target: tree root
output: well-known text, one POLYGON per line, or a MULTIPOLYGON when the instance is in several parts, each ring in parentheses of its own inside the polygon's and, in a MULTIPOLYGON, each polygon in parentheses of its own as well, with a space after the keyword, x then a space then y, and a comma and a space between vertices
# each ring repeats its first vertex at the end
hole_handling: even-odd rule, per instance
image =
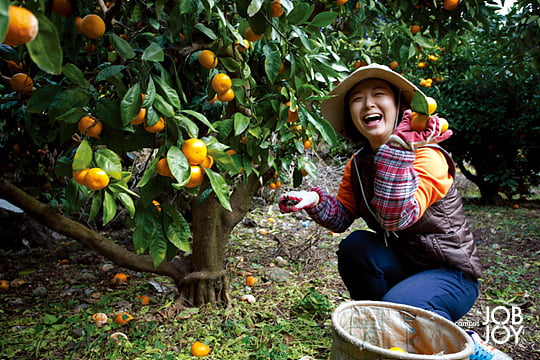
POLYGON ((229 285, 225 270, 217 272, 204 271, 193 272, 184 277, 178 287, 180 290, 180 300, 187 305, 197 307, 199 307, 209 303, 228 307, 231 301, 228 292, 229 285))

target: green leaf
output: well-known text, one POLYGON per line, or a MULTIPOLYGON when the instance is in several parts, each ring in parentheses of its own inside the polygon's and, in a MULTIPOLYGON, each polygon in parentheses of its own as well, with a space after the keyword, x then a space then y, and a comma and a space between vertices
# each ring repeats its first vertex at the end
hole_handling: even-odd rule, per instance
POLYGON ((132 58, 136 55, 133 49, 129 43, 125 40, 119 36, 111 32, 110 31, 109 35, 113 48, 117 51, 118 55, 119 55, 127 59, 131 59, 132 58))
POLYGON ((263 50, 265 55, 264 65, 265 71, 271 83, 274 83, 278 77, 282 61, 280 52, 274 44, 269 44, 264 46, 263 50))
POLYGON ((95 192, 95 190, 93 193, 92 202, 90 210, 88 217, 88 220, 91 221, 95 218, 101 209, 103 201, 103 197, 104 191, 99 191, 95 192))
POLYGON ((231 204, 230 206, 230 201, 229 188, 224 178, 219 174, 215 172, 210 169, 205 169, 205 172, 209 179, 213 190, 217 197, 221 205, 228 211, 232 211, 231 204))
POLYGON ((251 0, 250 4, 248 5, 247 12, 248 16, 250 17, 254 16, 257 12, 259 12, 264 2, 264 0, 251 0))
POLYGON ((133 217, 135 213, 135 206, 132 197, 127 194, 123 192, 115 192, 114 194, 115 198, 119 200, 122 205, 128 212, 131 218, 132 217, 133 217))
POLYGON ((428 108, 428 104, 426 98, 426 97, 421 91, 417 91, 413 96, 411 103, 411 110, 419 113, 428 115, 429 113, 428 108))
POLYGON ((241 69, 241 65, 238 61, 231 57, 224 57, 219 59, 221 63, 225 68, 228 72, 237 72, 241 69))
POLYGON ((89 86, 89 82, 85 79, 84 74, 76 65, 70 63, 65 65, 62 68, 62 73, 72 82, 76 85, 80 86, 81 87, 87 87, 89 86))
POLYGON ((150 243, 149 250, 150 255, 152 259, 154 267, 156 268, 165 260, 167 252, 167 238, 166 240, 162 231, 156 231, 153 233, 153 237, 150 243))
POLYGON ((199 22, 200 23, 195 24, 194 26, 194 30, 198 30, 199 31, 205 35, 211 40, 213 40, 217 39, 217 37, 215 33, 209 28, 207 27, 203 24, 199 22))
POLYGON ((204 115, 198 112, 191 110, 182 110, 182 114, 183 113, 190 115, 194 117, 205 125, 212 131, 216 131, 216 130, 213 125, 204 115))
POLYGON ((291 12, 287 15, 287 19, 291 25, 299 25, 305 23, 310 17, 314 9, 314 6, 304 2, 296 4, 291 12))
POLYGON ((155 226, 161 226, 160 222, 156 222, 151 208, 147 208, 136 212, 134 221, 136 224, 133 234, 133 243, 135 252, 139 255, 143 255, 148 248, 151 240, 153 231, 155 226))
POLYGON ((118 180, 122 180, 122 165, 120 160, 118 156, 114 151, 107 149, 99 149, 95 154, 95 161, 98 167, 102 169, 110 176, 118 180))
POLYGON ((43 320, 44 324, 48 325, 52 325, 57 323, 60 319, 57 317, 53 315, 49 314, 45 314, 44 318, 43 320))
POLYGON ((309 123, 311 123, 317 130, 328 144, 330 146, 334 146, 337 142, 337 137, 334 129, 330 123, 326 120, 320 117, 313 117, 310 112, 303 110, 303 108, 300 108, 302 112, 306 117, 309 123))
POLYGON ((153 104, 156 110, 166 117, 173 117, 175 113, 173 107, 167 102, 165 100, 161 95, 157 94, 155 96, 155 100, 153 104))
POLYGON ((0 39, 4 39, 7 32, 9 21, 9 15, 8 10, 9 2, 5 1, 1 1, 3 2, 0 2, 0 39))
POLYGON ((125 69, 127 68, 127 66, 121 65, 114 65, 107 67, 99 72, 96 77, 96 81, 103 81, 108 79, 111 77, 115 76, 120 73, 125 69))
POLYGON ((141 85, 137 82, 128 90, 122 99, 120 106, 122 121, 122 125, 127 126, 134 119, 136 118, 139 112, 141 105, 141 85))
POLYGON ((65 192, 66 201, 65 210, 68 214, 72 213, 78 210, 83 207, 88 199, 88 194, 89 190, 86 186, 79 184, 72 179, 71 178, 66 187, 65 192))
POLYGON ((333 23, 336 18, 338 14, 334 12, 325 11, 318 14, 314 17, 310 23, 310 25, 317 27, 325 27, 333 23))
POLYGON ((189 223, 185 219, 181 213, 174 207, 168 204, 162 204, 162 210, 166 216, 164 218, 164 226, 167 237, 170 242, 177 248, 185 252, 190 252, 190 245, 189 240, 191 236, 191 232, 189 223))
POLYGON ((39 13, 36 16, 39 22, 39 30, 38 34, 34 40, 26 45, 32 61, 42 70, 47 73, 57 75, 61 73, 62 69, 63 52, 57 30, 54 24, 43 14, 39 13))
POLYGON ((183 185, 188 182, 191 172, 189 163, 187 159, 181 150, 181 149, 176 146, 171 146, 167 153, 167 160, 170 169, 173 175, 178 182, 183 185))
POLYGON ((167 102, 171 105, 176 109, 181 109, 181 105, 180 100, 177 93, 163 78, 156 76, 152 76, 156 86, 157 91, 164 99, 167 102))
POLYGON ((114 217, 116 215, 117 209, 115 201, 114 195, 108 191, 104 191, 103 206, 103 218, 102 220, 104 225, 111 221, 114 217))
POLYGON ((92 161, 93 153, 92 149, 89 144, 85 138, 80 144, 75 154, 73 161, 72 168, 74 172, 77 171, 82 170, 89 167, 92 161))
POLYGON ((87 114, 87 111, 84 109, 79 107, 75 107, 70 109, 64 113, 60 115, 55 117, 56 120, 64 122, 70 124, 74 124, 78 122, 81 118, 87 114))
POLYGON ((250 120, 250 118, 245 115, 241 113, 237 112, 238 113, 235 113, 233 118, 234 120, 234 131, 235 129, 234 135, 237 136, 241 134, 248 128, 250 120))
POLYGON ((159 62, 164 60, 164 53, 162 48, 159 44, 152 42, 144 51, 142 56, 141 59, 146 61, 159 62))

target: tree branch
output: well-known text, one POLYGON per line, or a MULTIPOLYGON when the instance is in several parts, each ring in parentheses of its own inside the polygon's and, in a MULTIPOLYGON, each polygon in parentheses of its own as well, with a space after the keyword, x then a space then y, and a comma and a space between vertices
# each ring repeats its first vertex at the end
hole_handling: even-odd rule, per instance
POLYGON ((0 177, 0 197, 5 199, 23 210, 42 224, 55 231, 76 240, 85 246, 101 254, 119 266, 138 271, 153 273, 170 277, 174 279, 176 284, 180 284, 182 280, 190 271, 191 267, 188 261, 178 259, 168 262, 162 263, 158 268, 154 268, 152 260, 150 256, 140 256, 127 250, 113 241, 99 234, 80 223, 70 219, 62 215, 57 211, 35 199, 2 177, 0 177))

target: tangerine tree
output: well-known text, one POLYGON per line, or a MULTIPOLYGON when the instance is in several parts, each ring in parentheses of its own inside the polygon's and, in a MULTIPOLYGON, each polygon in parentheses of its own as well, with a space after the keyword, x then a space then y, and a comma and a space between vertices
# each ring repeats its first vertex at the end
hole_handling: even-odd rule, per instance
MULTIPOLYGON (((23 45, 1 45, 1 73, 7 82, 12 76, 14 63, 33 78, 32 92, 16 92, 4 86, 1 99, 4 174, 0 181, 0 195, 57 231, 70 236, 126 268, 169 276, 177 283, 181 300, 190 305, 229 302, 224 253, 231 230, 244 218, 257 191, 265 185, 288 183, 298 187, 306 175, 316 177, 317 169, 310 155, 321 141, 334 146, 338 139, 329 123, 320 116, 317 106, 330 87, 363 63, 380 62, 406 72, 416 65, 417 57, 438 50, 437 39, 455 38, 462 28, 485 21, 486 5, 470 0, 462 0, 454 10, 446 10, 440 1, 280 1, 260 0, 115 1, 108 5, 101 1, 83 0, 67 2, 72 6, 44 6, 42 1, 28 0, 23 3, 38 19, 39 31, 35 39, 23 45), (127 214, 125 225, 132 229, 134 253, 96 232, 121 214, 127 214), (21 182, 21 172, 33 172, 50 186, 31 187, 21 182), (414 34, 408 29, 415 23, 421 29, 414 34), (90 228, 74 220, 82 217, 90 228)), ((0 3, 0 39, 8 35, 8 4, 0 3)))

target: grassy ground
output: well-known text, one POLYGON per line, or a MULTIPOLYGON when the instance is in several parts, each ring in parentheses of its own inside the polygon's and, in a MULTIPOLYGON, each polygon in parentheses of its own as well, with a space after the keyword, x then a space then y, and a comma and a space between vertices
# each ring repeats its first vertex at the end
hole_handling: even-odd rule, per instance
MULTIPOLYGON (((175 289, 169 279, 129 271, 113 267, 97 255, 62 237, 52 236, 50 247, 1 252, 0 279, 9 279, 13 286, 0 294, 0 359, 195 359, 190 354, 190 345, 197 340, 210 346, 210 359, 327 359, 332 341, 330 314, 337 305, 349 298, 337 273, 335 251, 341 237, 317 226, 303 215, 280 215, 275 206, 256 207, 236 230, 230 244, 227 262, 230 277, 233 306, 227 310, 210 308, 192 309, 179 307, 175 301, 175 289), (120 312, 128 312, 135 318, 122 326, 111 320, 120 312), (103 326, 95 326, 91 316, 99 312, 107 314, 110 320, 103 326), (118 271, 129 275, 125 283, 115 283, 112 278, 118 271), (253 288, 245 286, 246 276, 255 276, 259 281, 253 288), (115 342, 110 336, 118 331, 128 338, 115 342), (253 295, 257 302, 251 303, 240 300, 245 295, 253 295), (142 295, 151 298, 148 305, 142 304, 142 295)), ((540 325, 538 281, 540 273, 540 205, 535 202, 521 202, 519 208, 478 206, 472 201, 467 201, 467 211, 485 267, 485 275, 481 283, 481 294, 475 306, 462 321, 462 325, 473 328, 484 337, 487 326, 483 322, 488 310, 500 306, 494 318, 503 321, 504 308, 519 314, 523 320, 519 323, 509 320, 508 325, 523 326, 519 336, 497 346, 517 359, 529 360, 540 359, 540 325)), ((495 335, 498 340, 505 339, 500 329, 495 335)))

